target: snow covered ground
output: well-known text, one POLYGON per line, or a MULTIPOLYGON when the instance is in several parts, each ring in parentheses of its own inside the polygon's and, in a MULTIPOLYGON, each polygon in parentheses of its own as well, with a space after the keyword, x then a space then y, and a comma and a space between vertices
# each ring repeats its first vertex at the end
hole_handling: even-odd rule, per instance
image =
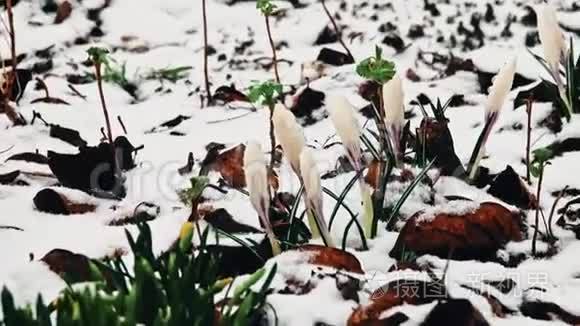
MULTIPOLYGON (((53 299, 66 284, 39 259, 52 249, 61 248, 97 259, 128 248, 123 228, 136 232, 134 226, 110 226, 109 222, 130 213, 142 201, 160 206, 160 214, 150 223, 157 252, 168 249, 191 211, 178 200, 177 191, 189 185, 189 178, 199 172, 199 163, 188 175, 179 175, 177 170, 185 165, 189 151, 200 164, 211 141, 231 147, 254 139, 269 149, 267 108, 251 111, 239 102, 202 108, 203 80, 203 36, 200 0, 113 0, 101 11, 98 20, 102 35, 96 32, 96 19, 87 14, 104 5, 102 0, 72 0, 72 13, 62 24, 53 24, 54 14, 42 12, 41 1, 21 0, 14 8, 18 54, 27 54, 18 67, 27 68, 46 60, 37 51, 48 49, 53 67, 34 76, 42 79, 52 95, 71 104, 30 103, 45 94, 31 80, 16 109, 29 121, 37 110, 47 122, 78 130, 89 145, 98 145, 104 121, 95 82, 73 85, 83 98, 71 91, 66 75, 92 73, 92 67, 84 65, 89 46, 105 46, 119 65, 126 64, 126 77, 139 86, 135 98, 112 82, 103 86, 115 136, 125 134, 116 117, 121 117, 132 145, 145 145, 136 156, 137 167, 126 173, 127 196, 121 201, 99 199, 74 189, 60 189, 71 198, 97 205, 94 212, 64 216, 38 212, 32 200, 40 190, 57 184, 50 171, 49 165, 6 159, 16 153, 35 152, 77 153, 76 147, 49 136, 49 128, 37 120, 33 125, 14 127, 4 115, 0 115, 0 175, 20 169, 28 186, 0 185, 0 225, 18 228, 0 228, 0 284, 12 290, 19 305, 34 302, 38 293, 53 299), (187 77, 174 83, 141 78, 153 70, 179 66, 192 66, 187 77), (172 129, 150 132, 153 128, 180 115, 191 117, 172 129)), ((539 44, 527 48, 526 35, 537 29, 522 22, 530 7, 542 1, 480 1, 458 0, 434 1, 439 15, 426 9, 423 0, 327 1, 331 12, 338 12, 348 46, 358 61, 373 54, 375 45, 380 45, 403 77, 410 68, 420 80, 404 79, 406 111, 414 113, 410 126, 413 132, 422 119, 419 108, 409 103, 421 93, 444 102, 452 95, 463 95, 464 102, 446 111, 458 158, 466 165, 482 126, 486 95, 481 92, 477 73, 465 71, 442 77, 436 68, 418 59, 421 53, 432 52, 472 60, 479 70, 495 74, 508 59, 517 56, 517 72, 528 79, 549 78, 527 50, 542 54, 539 44), (485 44, 465 48, 459 24, 470 30, 473 15, 480 15, 485 44), (386 35, 399 35, 407 47, 400 53, 382 42, 386 35), (422 25, 423 35, 411 37, 408 30, 422 25), (485 20, 488 2, 493 10, 493 19, 485 20)), ((492 262, 450 261, 428 255, 417 258, 419 263, 431 266, 439 276, 446 270, 446 285, 453 298, 468 298, 491 325, 565 325, 563 320, 543 321, 524 316, 517 309, 526 298, 539 296, 543 301, 555 303, 573 315, 580 316, 580 243, 573 233, 554 224, 557 252, 549 258, 529 258, 513 268, 492 262), (500 281, 506 278, 516 279, 517 288, 508 294, 489 289, 503 304, 518 312, 499 318, 488 301, 461 286, 482 287, 486 281, 500 281)), ((250 0, 230 5, 216 0, 207 1, 209 43, 216 53, 208 57, 212 87, 233 84, 244 93, 254 80, 273 79, 273 73, 254 60, 271 56, 263 18, 250 0)), ((301 64, 314 61, 323 46, 343 51, 339 44, 312 45, 329 21, 318 1, 301 0, 305 7, 296 9, 287 1, 276 2, 285 14, 272 19, 273 38, 279 44, 280 76, 285 88, 301 87, 301 64)), ((342 298, 333 281, 326 278, 316 283, 309 295, 272 294, 268 300, 276 308, 280 325, 310 325, 317 322, 343 326, 359 303, 342 298)), ((510 92, 481 164, 498 174, 510 164, 518 174, 525 175, 526 114, 524 106, 513 108, 517 90, 510 92)), ((399 234, 380 230, 378 238, 370 241, 370 251, 358 251, 360 240, 353 227, 348 243, 349 249, 361 262, 367 282, 361 294, 360 304, 368 303, 372 292, 394 278, 427 278, 426 272, 386 272, 397 261, 388 255, 399 234)), ((576 172, 580 162, 580 152, 570 152, 552 160, 545 173, 540 204, 547 213, 562 188, 580 189, 580 178, 576 172)), ((356 91, 363 78, 356 75, 354 64, 337 67, 327 66, 323 77, 311 82, 309 87, 327 94, 344 94, 358 109, 368 104, 356 91)), ((339 145, 322 150, 320 144, 336 133, 328 118, 304 128, 308 144, 313 145, 321 173, 333 170, 344 151, 339 145)), ((532 148, 544 147, 556 141, 580 136, 580 116, 574 116, 557 135, 539 124, 552 110, 550 103, 535 103, 533 114, 532 148)), ((259 220, 246 197, 233 189, 226 194, 207 193, 213 207, 224 207, 238 221, 260 229, 259 220)), ((474 188, 453 177, 441 177, 435 186, 437 197, 460 195, 478 202, 490 201, 503 203, 482 189, 474 188)), ((280 287, 286 279, 308 277, 313 266, 287 252, 267 263, 278 262, 280 287)), ((580 34, 580 14, 570 1, 553 1, 563 26, 580 34)), ((405 305, 395 308, 410 318, 404 325, 420 324, 435 304, 405 305)), ((280 169, 280 191, 297 193, 299 182, 285 161, 280 169)), ((405 218, 431 206, 423 203, 419 186, 400 212, 405 218)), ((531 253, 531 227, 524 241, 507 245, 503 254, 531 253)), ((339 193, 353 175, 353 171, 323 181, 323 185, 339 193)), ((338 243, 350 217, 341 209, 332 230, 338 243)), ((7 34, 3 31, 0 52, 3 60, 10 57, 7 34)), ((358 210, 360 199, 354 190, 345 201, 358 210)), ((329 217, 334 207, 334 200, 325 197, 325 215, 329 217)), ((524 212, 528 224, 533 226, 535 210, 524 212)), ((536 192, 536 178, 529 191, 536 192)), ((548 244, 540 242, 538 248, 548 248, 548 244)), ((560 201, 559 208, 573 196, 560 201)), ((360 114, 361 125, 368 120, 360 114)), ((567 32, 577 40, 579 34, 567 32)))

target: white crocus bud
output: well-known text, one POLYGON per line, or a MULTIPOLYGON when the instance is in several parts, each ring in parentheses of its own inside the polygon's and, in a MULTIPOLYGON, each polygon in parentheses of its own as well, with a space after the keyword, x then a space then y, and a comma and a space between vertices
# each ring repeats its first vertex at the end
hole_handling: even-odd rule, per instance
POLYGON ((334 247, 334 244, 328 230, 328 227, 323 214, 323 204, 320 174, 315 161, 311 150, 305 147, 300 156, 300 167, 302 178, 304 185, 304 198, 307 210, 309 211, 308 218, 314 239, 320 235, 327 246, 334 247))
POLYGON ((472 153, 468 166, 468 176, 472 181, 476 176, 480 161, 484 153, 486 144, 497 120, 506 98, 512 87, 516 69, 516 59, 515 57, 505 65, 504 65, 494 78, 493 83, 489 90, 489 94, 487 99, 485 115, 485 124, 472 153))
POLYGON ((276 138, 282 147, 284 154, 288 160, 292 168, 297 175, 300 176, 300 155, 305 145, 305 141, 301 126, 297 122, 293 114, 281 104, 276 104, 273 116, 274 131, 276 138))
POLYGON ((486 120, 497 114, 501 109, 507 96, 511 90, 516 70, 516 59, 515 57, 505 64, 494 78, 492 86, 490 87, 486 105, 486 120))
POLYGON ((404 124, 404 96, 402 82, 398 74, 397 74, 383 86, 383 99, 385 115, 385 123, 390 140, 391 145, 397 160, 399 159, 401 154, 400 145, 401 135, 404 124))
POLYGON ((354 170, 359 171, 361 167, 361 160, 360 137, 361 133, 359 124, 355 114, 355 110, 351 103, 345 98, 347 97, 336 95, 338 96, 330 96, 326 103, 330 117, 347 153, 347 156, 351 164, 356 169, 354 170))
POLYGON ((559 82, 559 65, 566 52, 566 43, 558 22, 555 9, 550 5, 540 5, 536 10, 538 21, 538 25, 539 37, 543 47, 545 60, 546 60, 554 76, 558 78, 557 82, 559 82))
POLYGON ((276 255, 281 252, 280 247, 275 237, 269 218, 270 198, 268 182, 268 174, 264 155, 260 145, 255 142, 250 142, 246 147, 244 155, 244 171, 251 204, 258 214, 263 224, 272 247, 273 254, 276 255))

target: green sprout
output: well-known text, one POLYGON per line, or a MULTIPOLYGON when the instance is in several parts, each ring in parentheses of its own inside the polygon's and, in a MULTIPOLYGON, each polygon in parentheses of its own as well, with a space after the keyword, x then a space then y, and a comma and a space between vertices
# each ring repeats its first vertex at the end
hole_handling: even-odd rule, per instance
POLYGON ((107 64, 108 62, 108 54, 110 53, 107 49, 99 47, 91 47, 91 48, 87 50, 87 52, 91 61, 95 64, 107 64))
POLYGON ((153 70, 145 77, 146 79, 167 80, 173 83, 175 83, 179 80, 187 77, 188 75, 187 73, 194 67, 190 66, 179 66, 174 68, 165 68, 161 69, 153 70))
POLYGON ((186 205, 190 206, 194 201, 198 200, 206 186, 209 184, 209 179, 206 177, 194 177, 190 179, 191 186, 189 188, 181 190, 178 194, 181 201, 186 205))
POLYGON ((257 83, 251 86, 248 96, 250 101, 259 104, 264 104, 269 106, 273 106, 276 101, 276 97, 282 94, 283 89, 281 84, 275 82, 270 80, 262 83, 257 83))
POLYGON ((379 46, 375 46, 375 56, 367 58, 362 61, 357 65, 356 70, 357 74, 366 79, 374 81, 379 84, 384 84, 391 79, 392 79, 395 74, 395 65, 393 62, 386 60, 382 57, 382 50, 379 46))
POLYGON ((541 149, 534 150, 533 153, 534 158, 530 164, 530 172, 534 177, 538 178, 542 174, 542 170, 551 163, 549 161, 554 155, 553 151, 547 148, 539 148, 541 149))
POLYGON ((262 12, 263 15, 268 16, 272 15, 277 9, 277 6, 272 3, 271 0, 257 0, 256 7, 258 9, 262 12))
POLYGON ((122 88, 126 87, 130 83, 126 75, 127 71, 126 66, 126 62, 120 65, 115 61, 115 60, 111 59, 104 62, 104 71, 102 77, 105 82, 110 82, 114 83, 118 85, 122 88))

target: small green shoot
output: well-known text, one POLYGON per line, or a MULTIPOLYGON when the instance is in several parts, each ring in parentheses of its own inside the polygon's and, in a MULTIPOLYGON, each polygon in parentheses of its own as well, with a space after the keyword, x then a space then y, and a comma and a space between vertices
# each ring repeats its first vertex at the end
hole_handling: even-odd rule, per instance
POLYGON ((197 201, 205 188, 209 183, 209 179, 206 177, 194 177, 190 179, 190 187, 186 189, 181 190, 178 194, 180 201, 186 205, 191 206, 193 202, 197 201))
POLYGON ((163 81, 164 80, 170 81, 171 83, 175 83, 180 80, 188 77, 188 72, 194 67, 190 66, 179 66, 174 68, 165 68, 153 70, 145 77, 146 79, 163 81))
POLYGON ((269 0, 257 0, 256 4, 256 8, 261 11, 262 14, 266 16, 270 16, 278 9, 276 5, 271 2, 273 1, 269 0))
POLYGON ((379 46, 375 46, 375 56, 367 58, 362 61, 357 65, 356 70, 357 74, 366 79, 374 81, 379 84, 382 85, 392 79, 395 74, 395 64, 392 62, 384 59, 382 55, 382 50, 379 46))
POLYGON ((256 83, 250 87, 248 97, 251 102, 259 104, 264 104, 268 106, 273 106, 276 102, 276 98, 282 94, 283 90, 282 85, 271 80, 260 83, 256 83))

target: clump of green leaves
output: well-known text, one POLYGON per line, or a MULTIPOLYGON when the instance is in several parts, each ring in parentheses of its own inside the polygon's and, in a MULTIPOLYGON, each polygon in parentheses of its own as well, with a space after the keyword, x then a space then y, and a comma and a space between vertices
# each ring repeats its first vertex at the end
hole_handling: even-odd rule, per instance
POLYGON ((533 156, 534 158, 530 164, 530 172, 534 177, 538 178, 542 172, 545 166, 550 164, 549 160, 555 156, 552 150, 548 148, 541 148, 533 151, 533 156))
POLYGON ((107 63, 108 61, 108 56, 109 52, 107 49, 99 47, 92 47, 87 50, 89 57, 93 63, 94 64, 98 64, 98 65, 107 63))
POLYGON ((202 176, 197 177, 190 178, 190 187, 186 189, 181 190, 178 194, 180 201, 186 205, 191 206, 194 202, 198 200, 201 195, 203 191, 209 183, 209 178, 202 176))
POLYGON ((127 77, 126 61, 122 64, 118 64, 115 60, 111 59, 104 62, 104 69, 102 77, 105 82, 110 82, 114 83, 123 88, 124 88, 131 83, 127 77))
POLYGON ((356 70, 357 74, 364 78, 368 80, 372 80, 381 85, 392 79, 395 74, 395 64, 392 62, 384 59, 382 55, 382 50, 379 46, 375 46, 375 56, 367 58, 362 61, 357 65, 356 70))
POLYGON ((268 16, 272 15, 277 9, 277 6, 270 1, 272 0, 257 0, 256 4, 256 8, 260 10, 261 11, 263 15, 268 16))
POLYGON ((153 70, 144 78, 162 81, 163 80, 167 80, 175 84, 178 80, 188 77, 188 72, 193 68, 190 66, 179 66, 174 68, 165 68, 161 69, 153 70))
POLYGON ((126 326, 149 325, 163 326, 186 325, 254 325, 264 314, 267 291, 276 272, 276 265, 268 272, 264 269, 260 269, 234 289, 233 297, 225 299, 222 305, 215 302, 214 296, 232 283, 231 278, 219 279, 217 256, 206 249, 209 227, 202 235, 194 255, 192 242, 195 225, 188 222, 183 227, 176 245, 159 257, 154 256, 150 229, 146 223, 138 224, 139 234, 136 240, 130 233, 126 232, 129 244, 134 257, 134 266, 131 272, 120 257, 103 262, 95 261, 90 266, 92 277, 97 280, 89 287, 82 289, 67 287, 55 302, 47 307, 39 297, 36 306, 36 315, 33 314, 31 307, 21 308, 16 307, 11 293, 5 288, 2 292, 3 326, 126 326), (257 292, 252 289, 258 281, 266 278, 257 292))
POLYGON ((271 80, 260 83, 256 83, 250 87, 248 97, 252 103, 263 104, 270 106, 274 105, 276 101, 276 98, 282 94, 283 89, 282 85, 271 80))

